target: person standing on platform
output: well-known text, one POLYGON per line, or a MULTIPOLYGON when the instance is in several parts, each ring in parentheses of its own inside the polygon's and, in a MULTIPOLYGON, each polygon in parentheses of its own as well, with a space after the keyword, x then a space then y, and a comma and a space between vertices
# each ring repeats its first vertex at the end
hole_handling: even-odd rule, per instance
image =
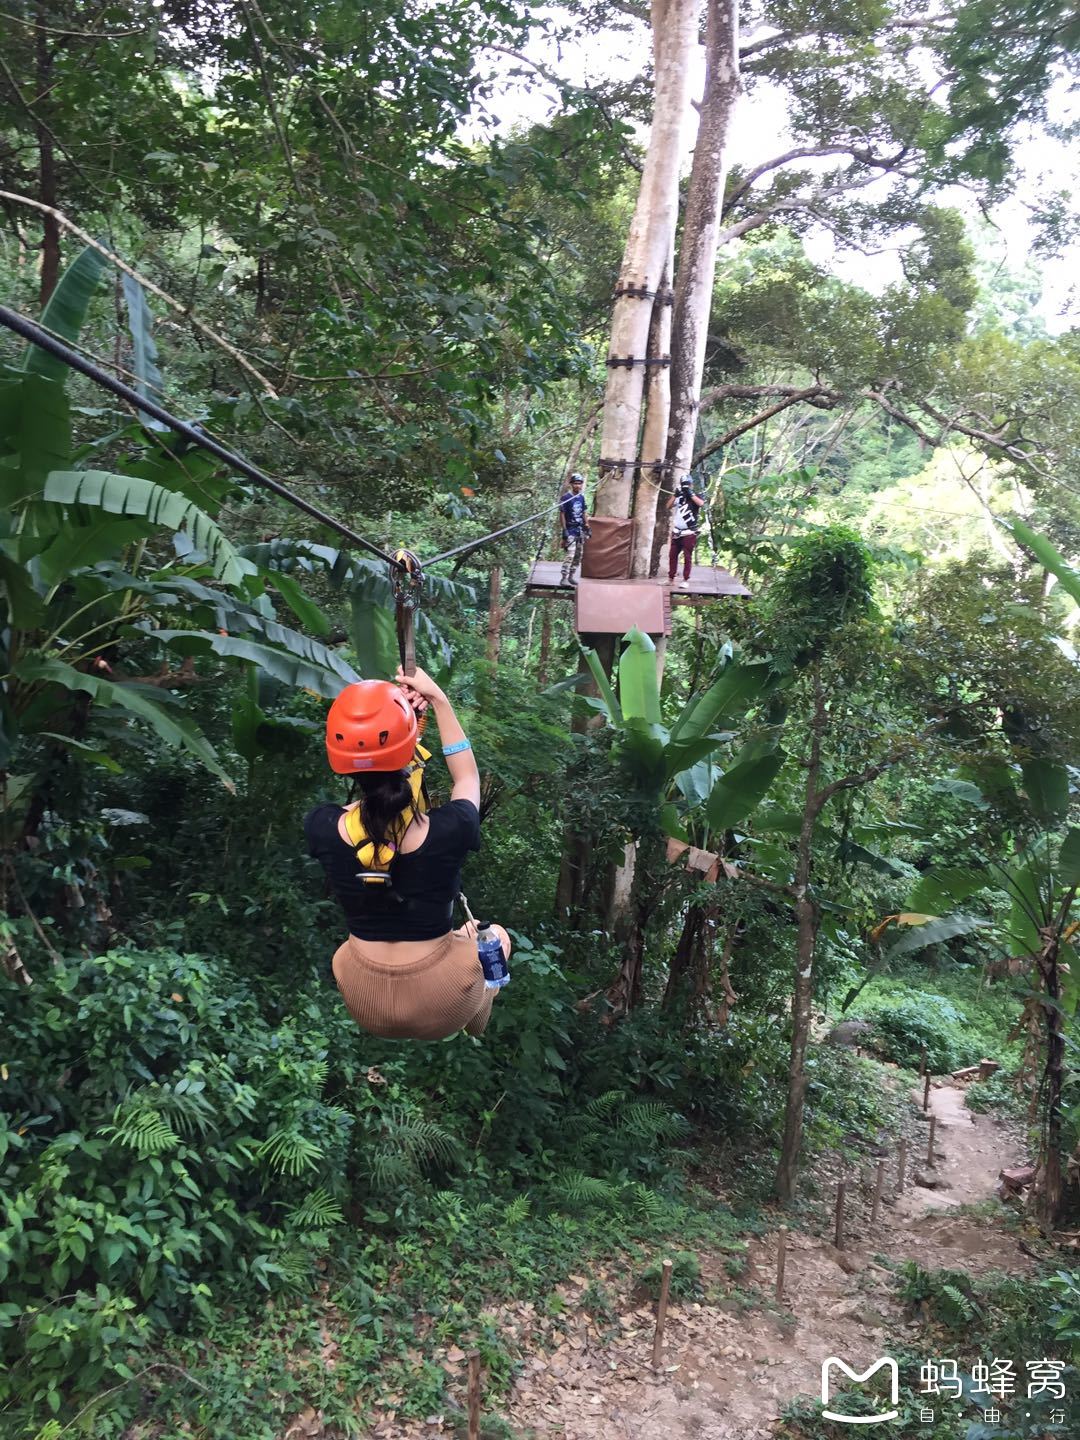
POLYGON ((569 478, 569 489, 562 494, 559 505, 564 555, 560 583, 564 586, 576 583, 575 568, 580 566, 584 543, 590 538, 591 532, 587 522, 587 512, 584 491, 584 475, 575 471, 569 478))
POLYGON ((690 476, 685 476, 668 503, 667 509, 673 512, 669 556, 669 583, 674 584, 678 568, 679 556, 683 557, 683 579, 677 588, 689 590, 692 560, 698 534, 699 512, 704 504, 704 498, 694 493, 690 476))

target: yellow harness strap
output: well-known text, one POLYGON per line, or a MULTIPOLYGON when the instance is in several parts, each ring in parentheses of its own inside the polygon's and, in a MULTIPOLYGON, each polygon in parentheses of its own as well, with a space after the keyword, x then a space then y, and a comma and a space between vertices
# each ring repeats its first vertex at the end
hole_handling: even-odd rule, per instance
MULTIPOLYGON (((376 847, 369 839, 363 825, 360 805, 346 814, 346 829, 350 842, 354 845, 358 862, 361 867, 360 877, 368 884, 390 885, 389 867, 397 853, 397 846, 392 842, 376 847)), ((428 807, 422 790, 424 768, 432 753, 418 743, 407 772, 413 801, 401 812, 401 830, 402 834, 416 816, 426 813, 428 807)))

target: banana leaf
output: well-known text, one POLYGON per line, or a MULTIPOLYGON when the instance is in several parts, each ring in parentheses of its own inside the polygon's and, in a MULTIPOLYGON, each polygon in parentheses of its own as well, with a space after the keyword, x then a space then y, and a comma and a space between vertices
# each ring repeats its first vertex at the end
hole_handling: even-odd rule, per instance
POLYGON ((627 643, 620 656, 618 664, 619 705, 625 720, 640 719, 648 725, 661 725, 661 711, 655 646, 650 638, 634 626, 625 637, 627 643))
POLYGON ((351 598, 350 610, 351 614, 350 634, 363 676, 367 678, 390 679, 396 674, 399 658, 395 618, 389 609, 366 600, 354 594, 351 598))
POLYGON ((691 697, 672 728, 672 742, 687 744, 713 731, 721 720, 740 712, 766 692, 775 682, 768 662, 754 662, 746 664, 729 664, 714 684, 703 695, 691 697))
POLYGON ((672 780, 680 771, 691 768, 700 761, 712 755, 720 745, 734 738, 736 732, 728 731, 705 736, 689 743, 678 745, 669 742, 665 751, 665 772, 667 780, 672 780))
POLYGON ((1064 818, 1069 808, 1069 785, 1068 772, 1064 766, 1041 758, 1035 758, 1022 765, 1023 787, 1034 815, 1042 821, 1050 822, 1064 818))
POLYGON ((591 649, 582 651, 595 682, 609 722, 616 727, 621 727, 623 723, 623 714, 612 687, 595 651, 591 649))
MULTIPOLYGON (((837 852, 838 859, 844 862, 859 863, 881 874, 894 878, 907 878, 909 872, 908 868, 870 848, 852 840, 846 839, 839 844, 837 852)), ((914 905, 913 909, 920 908, 914 905)))
POLYGON ((735 765, 725 772, 715 784, 706 806, 706 817, 713 832, 721 832, 745 819, 764 798, 780 770, 786 758, 783 752, 777 751, 753 757, 735 765))
MULTIPOLYGON (((42 315, 41 326, 73 345, 77 341, 95 290, 108 262, 93 248, 86 246, 63 271, 42 315)), ((29 345, 23 363, 24 372, 64 383, 68 374, 68 367, 63 361, 38 347, 29 345)))
POLYGON ((668 735, 663 726, 648 721, 639 716, 634 715, 625 717, 622 728, 623 732, 618 748, 618 754, 630 771, 635 782, 643 789, 660 791, 665 779, 664 753, 668 735))
POLYGON ((8 626, 25 631, 32 630, 44 622, 45 610, 42 598, 33 587, 26 569, 5 555, 0 555, 0 586, 6 605, 5 630, 8 626))
MULTIPOLYGON (((158 357, 157 348, 153 336, 153 317, 142 286, 132 277, 125 273, 121 276, 128 317, 128 325, 133 344, 133 368, 136 378, 135 388, 140 395, 160 402, 163 398, 163 380, 157 363, 158 357)), ((140 419, 147 428, 161 432, 168 432, 169 426, 140 411, 140 419)))
POLYGON ((77 570, 92 566, 98 562, 116 554, 138 539, 152 533, 152 526, 143 520, 117 520, 86 525, 67 525, 37 558, 38 572, 45 585, 52 586, 77 570))
POLYGON ((1018 544, 1031 553, 1042 566, 1056 577, 1063 588, 1076 603, 1080 606, 1080 574, 1067 563, 1051 542, 1018 520, 1004 522, 1018 544))
POLYGON ((36 373, 28 373, 0 387, 0 440, 3 450, 15 463, 0 464, 0 505, 9 509, 41 491, 49 472, 71 464, 70 410, 62 382, 36 373))
POLYGON ((166 744, 185 751, 200 761, 232 791, 234 786, 221 764, 212 746, 187 716, 167 713, 162 703, 149 699, 143 691, 82 672, 54 658, 27 653, 16 665, 15 672, 20 681, 59 685, 70 692, 86 693, 98 704, 118 708, 149 725, 166 744))
POLYGON ((966 866, 936 866, 924 872, 909 895, 906 904, 907 910, 940 916, 991 883, 993 877, 983 869, 966 866))
POLYGON ((712 790, 717 774, 717 767, 709 759, 705 758, 675 773, 674 782, 686 801, 688 809, 692 809, 705 802, 712 790))
POLYGON ((1062 844, 1058 862, 1058 879, 1060 884, 1068 889, 1080 886, 1080 829, 1071 826, 1062 844))
POLYGON ((250 562, 244 561, 215 522, 184 496, 167 490, 144 479, 96 470, 78 471, 52 471, 46 479, 44 497, 48 501, 68 505, 84 505, 114 514, 144 517, 155 525, 186 533, 194 546, 207 557, 217 578, 226 585, 239 586, 251 568, 250 562))
POLYGON ((260 573, 262 578, 280 594, 288 607, 307 629, 315 634, 324 635, 329 633, 331 628, 329 621, 318 605, 307 597, 296 581, 278 571, 267 570, 260 573))
POLYGON ((988 926, 990 922, 986 919, 958 913, 932 919, 912 929, 893 944, 885 954, 888 962, 907 954, 914 953, 930 945, 968 934, 988 926))
POLYGON ((1050 836, 1044 834, 1018 856, 1007 873, 1006 889, 1012 900, 1006 926, 1006 937, 1010 955, 1034 954, 1042 945, 1041 927, 1050 923, 1056 904, 1050 860, 1050 836))
MULTIPOLYGON (((288 649, 277 649, 244 636, 224 635, 201 631, 163 629, 150 632, 154 638, 183 654, 198 654, 210 651, 222 657, 252 662, 272 677, 291 687, 311 690, 330 699, 335 698, 345 685, 360 678, 352 668, 327 649, 294 632, 284 632, 301 643, 288 649)), ((284 627, 272 625, 267 630, 281 632, 284 627)))

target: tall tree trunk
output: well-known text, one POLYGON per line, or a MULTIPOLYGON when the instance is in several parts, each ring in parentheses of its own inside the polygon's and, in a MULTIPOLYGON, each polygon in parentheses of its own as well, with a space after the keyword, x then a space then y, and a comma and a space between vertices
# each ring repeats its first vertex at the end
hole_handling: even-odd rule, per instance
POLYGON ((1046 1015, 1047 1039, 1045 1074, 1046 1085, 1043 1170, 1040 1189, 1040 1209, 1044 1222, 1052 1228, 1058 1221, 1062 1210, 1064 1189, 1061 1164, 1062 1142, 1062 1097, 1064 1073, 1065 1039, 1060 994, 1060 969, 1059 965, 1060 933, 1057 926, 1047 927, 1043 945, 1037 957, 1038 967, 1047 993, 1043 1007, 1046 1015))
MULTIPOLYGON (((585 905, 592 853, 594 849, 593 838, 581 825, 575 825, 572 820, 564 825, 561 863, 555 898, 555 912, 557 920, 577 926, 585 905)), ((582 734, 602 721, 602 717, 588 715, 583 706, 574 708, 571 723, 571 733, 582 734)), ((578 673, 582 676, 577 693, 596 696, 598 692, 590 669, 583 655, 579 657, 578 673)), ((570 783, 574 784, 574 776, 571 770, 570 783)))
POLYGON ((728 1024, 731 1012, 738 999, 731 983, 730 974, 730 964, 735 944, 737 932, 737 924, 729 923, 721 956, 719 978, 722 995, 715 1017, 714 1023, 721 1028, 728 1024))
POLYGON ((651 9, 654 64, 654 101, 652 126, 636 204, 624 252, 613 310, 608 374, 603 411, 600 475, 594 506, 596 514, 626 518, 631 514, 635 472, 639 459, 639 438, 645 381, 647 347, 657 289, 672 250, 678 214, 679 171, 689 104, 690 62, 695 44, 699 0, 653 0, 651 9), (613 364, 615 360, 633 360, 633 364, 613 364))
POLYGON ((676 949, 670 965, 667 983, 661 1005, 661 1010, 668 1011, 675 1009, 687 987, 695 965, 695 953, 699 945, 704 918, 704 908, 697 904, 690 904, 687 908, 676 949))
POLYGON ((797 845, 795 878, 793 888, 797 926, 797 940, 792 1009, 792 1032, 789 1063, 789 1082, 783 1139, 775 1186, 781 1202, 791 1203, 797 1184, 807 1080, 805 1062, 810 1030, 818 915, 817 907, 809 893, 814 832, 821 805, 818 788, 821 766, 822 740, 828 721, 819 660, 814 660, 812 672, 815 704, 804 807, 797 845))
POLYGON ((501 567, 495 564, 490 571, 490 590, 485 653, 487 661, 494 667, 498 664, 501 645, 501 629, 504 616, 504 611, 500 603, 501 591, 501 567))
POLYGON ((708 327, 713 291, 719 226, 726 175, 727 138, 740 89, 738 46, 739 30, 737 0, 708 0, 706 43, 706 78, 684 218, 674 305, 671 390, 671 417, 667 449, 668 473, 673 484, 690 471, 698 416, 708 327))
POLYGON ((666 357, 670 358, 674 294, 671 285, 674 257, 673 252, 662 276, 650 326, 647 356, 656 363, 647 367, 648 373, 645 379, 645 417, 640 448, 641 464, 634 492, 633 513, 635 524, 634 551, 631 570, 633 576, 643 578, 653 574, 652 544, 660 495, 670 487, 664 485, 666 444, 670 419, 671 381, 670 364, 659 363, 666 357))
MULTIPOLYGON (((37 103, 35 112, 39 116, 36 128, 39 158, 39 198, 42 203, 55 208, 58 200, 54 143, 51 131, 39 114, 51 85, 53 59, 49 48, 46 28, 47 8, 39 6, 36 13, 35 39, 37 103)), ((60 227, 54 216, 47 214, 43 216, 40 297, 41 308, 45 307, 58 282, 61 258, 60 245, 60 227)))
MULTIPOLYGON (((658 351, 670 335, 671 375, 660 365, 648 367, 657 373, 648 382, 649 401, 640 453, 641 470, 632 508, 636 525, 633 573, 639 577, 654 574, 660 542, 657 523, 659 489, 652 481, 665 477, 667 491, 689 469, 698 412, 714 277, 720 212, 725 178, 725 153, 728 130, 739 90, 737 5, 734 0, 708 0, 705 83, 681 239, 672 316, 657 298, 650 331, 650 343, 658 351), (664 444, 666 464, 652 469, 664 444), (662 440, 659 427, 667 420, 667 436, 662 440)), ((659 531, 667 531, 666 512, 659 531)), ((605 439, 604 456, 612 456, 605 439)))
POLYGON ((540 640, 538 662, 538 683, 543 686, 547 681, 550 655, 552 624, 552 614, 550 604, 545 604, 542 610, 540 640))

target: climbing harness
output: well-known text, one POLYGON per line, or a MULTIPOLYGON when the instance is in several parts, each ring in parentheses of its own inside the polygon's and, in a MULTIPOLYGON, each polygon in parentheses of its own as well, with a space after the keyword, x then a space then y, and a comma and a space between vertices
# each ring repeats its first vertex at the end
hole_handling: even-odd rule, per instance
MULTIPOLYGON (((391 840, 377 847, 369 838, 363 823, 361 805, 345 815, 346 830, 361 868, 357 877, 367 884, 393 889, 389 867, 398 853, 398 842, 391 840)), ((414 819, 427 813, 429 805, 424 783, 424 769, 432 753, 417 743, 413 759, 407 769, 412 798, 410 803, 401 813, 398 823, 398 836, 402 837, 414 819)))

